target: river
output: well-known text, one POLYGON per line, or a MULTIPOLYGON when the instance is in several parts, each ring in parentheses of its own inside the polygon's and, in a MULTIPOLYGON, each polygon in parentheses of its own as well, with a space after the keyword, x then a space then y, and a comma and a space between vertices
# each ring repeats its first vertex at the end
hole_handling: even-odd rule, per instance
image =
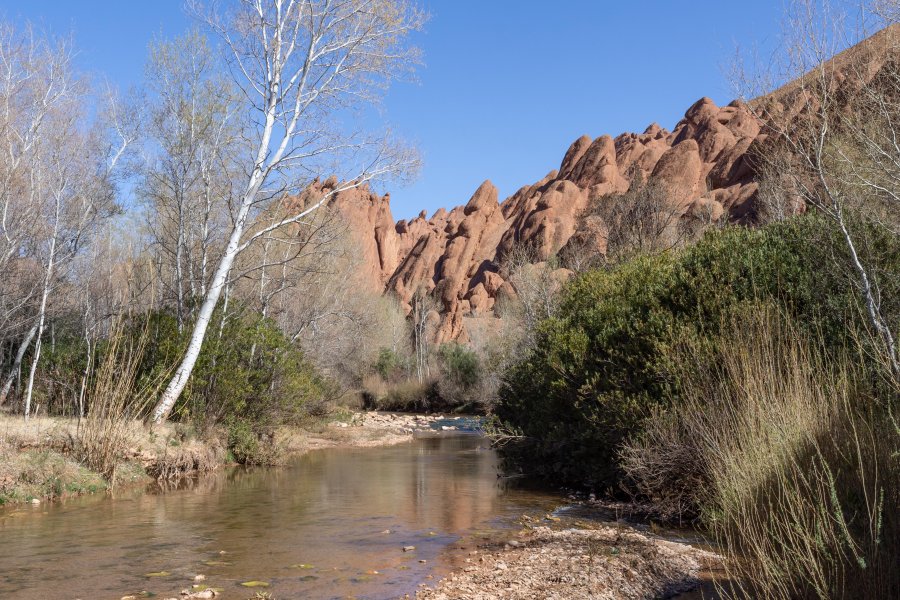
POLYGON ((206 576, 202 584, 221 589, 223 599, 253 597, 258 590, 277 598, 394 598, 414 591, 429 576, 438 577, 447 564, 447 548, 462 538, 512 526, 522 513, 549 510, 561 501, 558 496, 519 489, 498 476, 497 456, 484 438, 474 435, 439 435, 384 448, 316 450, 281 468, 231 469, 203 478, 186 488, 161 493, 128 491, 110 496, 76 498, 61 502, 0 511, 0 537, 4 546, 0 560, 0 597, 38 600, 120 598, 131 593, 167 599, 192 586, 195 575, 206 576), (247 582, 262 582, 268 586, 246 587, 247 582))

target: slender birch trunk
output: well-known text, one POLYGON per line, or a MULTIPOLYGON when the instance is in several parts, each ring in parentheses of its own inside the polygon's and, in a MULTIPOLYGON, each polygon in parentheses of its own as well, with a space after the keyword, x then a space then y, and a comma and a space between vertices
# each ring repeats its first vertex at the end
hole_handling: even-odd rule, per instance
POLYGON ((39 317, 36 335, 35 349, 31 365, 25 396, 24 416, 27 421, 30 416, 30 412, 34 381, 40 356, 42 343, 42 337, 44 330, 47 303, 49 296, 55 262, 56 242, 58 225, 55 225, 52 239, 50 245, 50 250, 39 312, 39 317))
POLYGON ((3 385, 2 390, 0 390, 0 405, 4 404, 12 387, 16 380, 21 370, 21 365, 25 355, 33 340, 38 328, 37 323, 29 329, 18 348, 14 362, 8 373, 3 385))
MULTIPOLYGON (((243 200, 225 251, 217 266, 207 294, 200 308, 185 355, 166 388, 151 415, 151 421, 157 423, 167 418, 186 385, 198 358, 212 315, 227 281, 235 259, 239 251, 240 244, 249 210, 261 184, 261 168, 257 167, 251 177, 249 188, 243 200)), ((260 148, 257 165, 262 163, 274 120, 272 117, 267 124, 266 132, 264 136, 265 145, 260 148)))

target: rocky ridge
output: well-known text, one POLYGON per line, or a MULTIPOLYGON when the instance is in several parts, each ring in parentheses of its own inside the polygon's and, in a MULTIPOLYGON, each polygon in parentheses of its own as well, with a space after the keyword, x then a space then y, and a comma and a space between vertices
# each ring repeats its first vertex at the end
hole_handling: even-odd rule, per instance
MULTIPOLYGON (((791 119, 803 118, 802 110, 791 107, 804 106, 803 90, 794 81, 773 94, 753 101, 753 108, 738 100, 721 107, 705 96, 693 104, 671 131, 653 123, 641 133, 579 137, 566 151, 559 168, 500 202, 497 189, 489 180, 481 184, 466 204, 448 211, 441 208, 430 217, 423 211, 415 219, 393 222, 389 195, 379 196, 365 186, 337 193, 329 205, 342 216, 358 244, 366 273, 374 289, 396 295, 407 312, 416 291, 423 288, 440 302, 440 319, 436 329, 436 342, 467 339, 466 318, 489 314, 500 296, 515 294, 515 287, 501 275, 500 265, 503 255, 519 243, 533 248, 537 262, 565 249, 572 239, 605 253, 607 226, 596 215, 585 217, 585 209, 598 199, 624 193, 635 181, 658 184, 683 217, 751 224, 756 220, 759 185, 759 161, 753 158, 767 151, 773 137, 756 115, 764 104, 769 115, 775 110, 791 119)), ((885 60, 886 40, 899 33, 895 25, 832 59, 839 68, 861 63, 852 59, 862 57, 870 78, 875 76, 885 60)), ((335 180, 316 185, 335 188, 335 180)))
MULTIPOLYGON (((463 317, 491 312, 499 295, 515 292, 499 273, 502 256, 517 244, 532 246, 539 261, 563 249, 576 233, 601 251, 605 251, 605 229, 601 223, 584 222, 580 217, 592 201, 604 196, 625 193, 636 177, 664 185, 671 201, 681 207, 686 215, 703 212, 714 219, 727 218, 738 221, 751 219, 757 186, 750 157, 753 146, 759 143, 761 126, 744 104, 736 102, 722 108, 706 97, 695 103, 671 132, 653 123, 641 134, 626 133, 614 138, 606 135, 593 139, 585 135, 571 144, 558 169, 499 203, 497 188, 489 181, 483 182, 464 206, 439 210, 429 218, 423 211, 413 220, 393 222, 389 195, 380 196, 365 186, 337 193, 329 204, 348 225, 352 237, 357 243, 371 286, 396 295, 407 311, 417 289, 423 287, 441 303, 441 319, 436 340, 466 339, 463 317)), ((326 188, 337 183, 332 180, 320 185, 326 188)))

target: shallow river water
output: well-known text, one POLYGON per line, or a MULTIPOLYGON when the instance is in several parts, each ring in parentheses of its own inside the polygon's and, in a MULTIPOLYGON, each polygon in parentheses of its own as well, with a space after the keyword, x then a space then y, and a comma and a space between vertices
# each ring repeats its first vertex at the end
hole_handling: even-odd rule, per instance
POLYGON ((113 598, 142 592, 162 599, 191 587, 194 575, 205 574, 204 585, 222 589, 224 600, 253 597, 258 590, 268 592, 275 598, 392 598, 414 592, 417 585, 446 565, 446 548, 462 537, 479 534, 483 530, 510 527, 523 512, 549 510, 560 498, 512 487, 497 475, 497 458, 485 439, 471 434, 421 438, 405 444, 383 448, 317 450, 304 455, 287 467, 268 469, 235 469, 202 479, 189 488, 163 493, 127 493, 109 497, 91 497, 0 511, 0 598, 32 599, 113 598), (267 582, 269 587, 243 587, 242 582, 267 582), (403 552, 403 546, 416 546, 414 551, 403 552))

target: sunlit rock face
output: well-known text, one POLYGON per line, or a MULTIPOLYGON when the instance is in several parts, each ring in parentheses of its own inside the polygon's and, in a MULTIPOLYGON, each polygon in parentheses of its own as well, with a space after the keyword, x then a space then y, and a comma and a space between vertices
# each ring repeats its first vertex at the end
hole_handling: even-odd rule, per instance
POLYGON ((499 203, 497 188, 489 181, 482 183, 466 204, 449 210, 440 209, 429 218, 423 211, 415 219, 393 222, 389 195, 379 196, 365 186, 336 194, 329 204, 345 223, 356 244, 367 281, 398 298, 406 310, 410 309, 413 295, 419 287, 429 291, 438 302, 442 318, 435 337, 437 342, 467 338, 463 316, 490 314, 501 291, 510 287, 499 273, 501 257, 519 243, 533 249, 535 261, 543 261, 563 248, 575 236, 584 244, 601 252, 605 250, 606 229, 596 216, 581 217, 593 199, 626 192, 636 176, 643 182, 656 180, 664 187, 670 201, 686 212, 700 207, 715 219, 728 218, 739 221, 752 217, 756 188, 754 169, 746 154, 760 134, 760 125, 745 105, 737 103, 721 108, 705 97, 693 105, 672 132, 652 123, 642 134, 626 133, 614 138, 606 135, 593 139, 583 135, 566 151, 560 167, 499 203))
MULTIPOLYGON (((758 156, 766 152, 776 136, 765 129, 756 114, 780 114, 788 122, 806 118, 799 106, 804 103, 803 88, 794 81, 770 95, 752 101, 754 110, 740 100, 721 107, 705 96, 692 105, 671 132, 653 123, 641 133, 579 137, 565 153, 559 168, 499 203, 497 189, 486 180, 465 204, 448 211, 442 208, 429 218, 424 211, 412 220, 393 223, 388 196, 378 196, 365 187, 336 195, 331 204, 344 218, 357 241, 371 283, 396 296, 407 311, 417 289, 424 288, 437 300, 441 313, 436 342, 468 339, 463 317, 490 314, 499 296, 515 294, 514 285, 504 280, 499 271, 503 255, 519 244, 532 248, 534 262, 544 261, 574 240, 582 247, 605 253, 608 228, 597 215, 584 214, 594 200, 624 193, 637 179, 643 186, 653 182, 664 191, 668 201, 683 214, 711 220, 751 224, 756 221, 760 172, 758 156)), ((895 25, 832 59, 835 66, 875 78, 885 62, 885 37, 900 32, 895 25)), ((837 77, 838 85, 852 87, 851 79, 837 77)), ((852 97, 853 89, 843 91, 842 97, 852 97)))

